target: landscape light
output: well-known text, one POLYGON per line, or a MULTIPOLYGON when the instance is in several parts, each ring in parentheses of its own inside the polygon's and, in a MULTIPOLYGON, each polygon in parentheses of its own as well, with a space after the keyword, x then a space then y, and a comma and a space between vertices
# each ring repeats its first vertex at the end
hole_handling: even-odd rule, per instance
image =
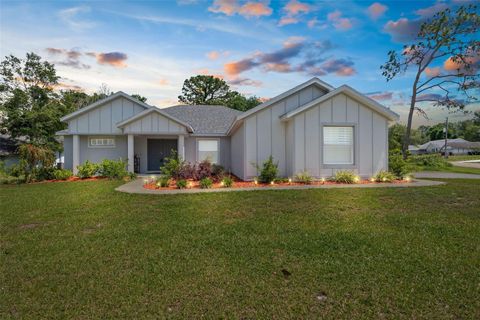
POLYGON ((222 180, 220 183, 221 186, 224 186, 224 182, 222 180))
POLYGON ((325 178, 321 178, 321 182, 324 183, 325 182, 325 178))
POLYGON ((373 177, 371 178, 370 179, 371 182, 375 182, 375 178, 373 177))
POLYGON ((408 182, 412 181, 411 180, 411 177, 409 176, 408 176, 404 179, 408 182))
POLYGON ((257 185, 258 183, 257 179, 255 177, 254 182, 254 184, 257 185))
POLYGON ((355 176, 354 178, 354 182, 359 182, 360 180, 359 176, 355 176))
POLYGON ((288 178, 288 182, 291 183, 292 183, 292 179, 290 178, 288 178))
POLYGON ((270 181, 272 182, 269 184, 274 185, 274 181, 270 181))
POLYGON ((386 177, 383 177, 382 180, 384 182, 387 180, 386 177))

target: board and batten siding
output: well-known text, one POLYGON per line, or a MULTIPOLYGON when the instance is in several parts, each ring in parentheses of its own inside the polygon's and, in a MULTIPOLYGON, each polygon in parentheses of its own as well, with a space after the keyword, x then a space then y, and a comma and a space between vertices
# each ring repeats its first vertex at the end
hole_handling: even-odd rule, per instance
POLYGON ((145 110, 145 108, 140 105, 122 97, 118 97, 118 98, 108 102, 94 109, 80 115, 79 116, 68 121, 68 130, 70 134, 122 134, 121 128, 117 128, 117 123, 127 119, 145 110))
MULTIPOLYGON (((287 127, 292 126, 293 138, 293 147, 291 148, 292 170, 288 170, 287 175, 292 176, 305 170, 315 177, 330 177, 338 170, 351 170, 363 177, 369 177, 381 170, 388 170, 388 123, 387 119, 370 108, 343 94, 339 94, 296 115, 286 123, 287 127), (322 152, 323 148, 323 128, 327 125, 354 126, 354 164, 341 166, 324 165, 322 152)), ((292 136, 290 132, 286 137, 292 136)))
MULTIPOLYGON (((293 137, 288 131, 289 129, 287 125, 280 121, 279 117, 287 112, 292 110, 325 94, 326 92, 315 85, 311 85, 279 101, 263 110, 259 111, 244 119, 243 125, 244 135, 243 143, 244 153, 244 172, 243 179, 250 180, 257 175, 257 170, 255 164, 261 166, 264 161, 272 154, 274 162, 278 162, 279 176, 286 176, 290 169, 292 162, 287 151, 291 146, 287 141, 293 137)), ((232 152, 241 147, 239 139, 234 139, 232 142, 232 152)), ((232 166, 234 170, 239 171, 236 165, 241 165, 240 160, 232 166)), ((234 156, 232 153, 232 162, 236 161, 234 156)))
POLYGON ((174 121, 156 112, 151 112, 138 119, 129 123, 124 126, 124 133, 127 134, 131 133, 134 134, 186 134, 187 132, 185 126, 174 121))
POLYGON ((242 179, 244 179, 245 172, 244 169, 245 155, 244 152, 244 141, 245 135, 244 124, 243 124, 233 132, 230 138, 231 146, 231 170, 233 174, 242 179))

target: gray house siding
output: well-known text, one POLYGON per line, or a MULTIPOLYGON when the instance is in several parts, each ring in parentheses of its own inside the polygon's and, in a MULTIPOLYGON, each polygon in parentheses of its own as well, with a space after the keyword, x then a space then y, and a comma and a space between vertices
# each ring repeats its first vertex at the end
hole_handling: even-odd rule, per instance
MULTIPOLYGON (((286 167, 291 167, 293 162, 289 155, 287 155, 286 148, 291 146, 285 141, 291 138, 286 131, 287 128, 286 123, 280 121, 279 117, 283 114, 315 99, 326 93, 315 85, 311 85, 281 100, 261 111, 259 111, 244 119, 245 131, 245 157, 246 161, 245 166, 245 179, 251 179, 258 174, 254 164, 261 165, 271 154, 278 163, 279 171, 280 176, 286 176, 292 171, 286 167)), ((234 145, 236 149, 238 144, 236 141, 234 145)))
POLYGON ((73 165, 72 161, 73 157, 73 140, 72 136, 64 136, 63 146, 64 148, 64 168, 66 169, 73 170, 73 165))
POLYGON ((230 159, 231 158, 230 153, 230 137, 206 136, 190 136, 185 138, 185 159, 192 163, 198 162, 197 141, 201 139, 211 139, 219 141, 219 164, 223 166, 227 171, 231 170, 230 159))
POLYGON ((242 123, 239 128, 236 129, 231 136, 231 170, 233 174, 242 179, 244 179, 245 172, 244 169, 244 142, 245 137, 244 124, 242 123))
POLYGON ((122 130, 118 128, 116 124, 131 117, 136 114, 145 110, 145 108, 140 105, 122 97, 118 97, 118 98, 108 102, 96 108, 82 114, 68 121, 68 132, 72 134, 122 134, 122 130))
POLYGON ((350 169, 363 177, 369 177, 381 170, 386 170, 388 166, 387 154, 388 148, 387 119, 371 109, 343 94, 339 94, 297 115, 289 121, 289 125, 293 125, 294 140, 291 157, 293 161, 293 170, 287 172, 291 176, 306 169, 313 177, 330 177, 338 170, 350 169), (323 164, 323 138, 322 133, 324 125, 345 125, 354 127, 354 165, 344 165, 340 168, 323 164))

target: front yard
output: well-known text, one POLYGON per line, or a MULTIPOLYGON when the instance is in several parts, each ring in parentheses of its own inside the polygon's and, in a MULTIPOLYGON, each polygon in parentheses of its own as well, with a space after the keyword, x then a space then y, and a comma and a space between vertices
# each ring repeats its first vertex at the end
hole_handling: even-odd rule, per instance
POLYGON ((1 291, 0 318, 249 318, 480 318, 480 180, 449 180, 447 185, 421 188, 389 189, 352 189, 261 191, 167 196, 126 194, 113 191, 121 182, 103 180, 99 181, 50 183, 0 187, 1 291))

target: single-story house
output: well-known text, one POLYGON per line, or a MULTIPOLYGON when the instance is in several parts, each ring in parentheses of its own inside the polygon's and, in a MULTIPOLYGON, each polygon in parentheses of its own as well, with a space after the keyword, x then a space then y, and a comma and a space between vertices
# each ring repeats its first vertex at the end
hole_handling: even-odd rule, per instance
MULTIPOLYGON (((475 154, 480 153, 480 142, 471 142, 461 138, 454 139, 447 139, 447 150, 448 154, 452 155, 475 154)), ((409 151, 413 154, 421 154, 444 153, 445 147, 445 139, 440 139, 438 140, 433 140, 425 143, 419 146, 409 146, 409 151)))
POLYGON ((388 123, 398 119, 398 115, 382 105, 346 85, 335 88, 317 78, 313 78, 245 112, 241 112, 222 106, 200 105, 179 105, 161 109, 139 101, 122 92, 118 92, 106 98, 63 117, 62 121, 68 123, 68 128, 57 133, 64 137, 64 167, 76 171, 76 167, 88 160, 99 163, 103 158, 116 159, 128 159, 128 170, 143 173, 158 172, 164 160, 173 148, 184 159, 193 163, 208 158, 243 180, 252 180, 257 174, 256 164, 261 165, 271 154, 278 165, 280 175, 288 178, 304 170, 316 178, 332 176, 336 170, 349 169, 364 177, 369 177, 381 170, 386 170, 388 166, 388 123))

